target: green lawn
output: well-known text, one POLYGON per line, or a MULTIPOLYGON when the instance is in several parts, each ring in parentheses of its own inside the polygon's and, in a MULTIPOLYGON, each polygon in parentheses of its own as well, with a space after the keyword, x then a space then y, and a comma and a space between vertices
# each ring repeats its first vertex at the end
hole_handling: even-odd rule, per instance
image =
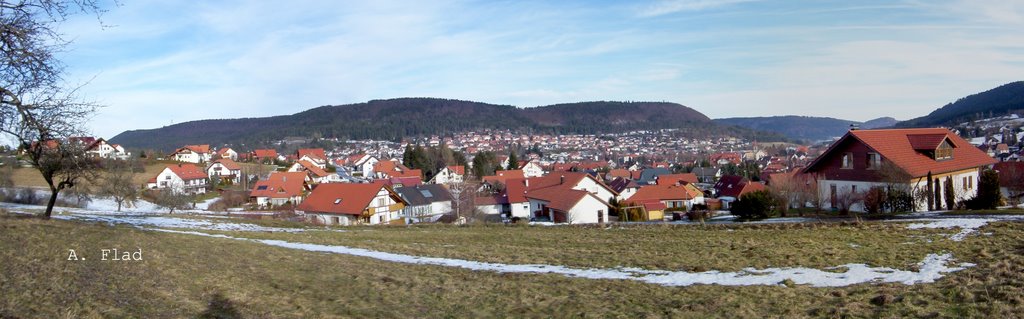
POLYGON ((961 243, 944 238, 956 230, 907 230, 899 222, 832 225, 778 225, 698 227, 632 226, 623 228, 482 226, 464 227, 353 227, 344 232, 313 231, 301 234, 229 233, 237 237, 286 239, 290 241, 349 245, 410 254, 508 262, 539 262, 563 265, 604 267, 620 264, 662 269, 714 269, 798 265, 817 267, 859 262, 907 268, 928 252, 949 251, 960 261, 976 263, 975 267, 951 274, 932 285, 864 284, 841 288, 769 286, 739 287, 716 286, 666 287, 629 281, 579 279, 547 274, 503 274, 434 266, 400 264, 359 257, 277 248, 253 242, 139 230, 131 227, 0 216, 0 317, 90 318, 95 317, 138 317, 165 318, 194 317, 215 312, 252 317, 287 318, 322 317, 826 317, 1014 317, 1024 313, 1024 223, 994 223, 961 243), (143 249, 143 262, 99 261, 101 248, 143 249), (68 249, 74 249, 86 261, 67 261, 68 249))

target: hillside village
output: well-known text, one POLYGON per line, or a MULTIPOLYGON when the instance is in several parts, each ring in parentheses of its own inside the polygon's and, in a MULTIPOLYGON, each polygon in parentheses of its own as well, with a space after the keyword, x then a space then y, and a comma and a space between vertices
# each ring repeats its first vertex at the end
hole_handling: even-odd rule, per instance
MULTIPOLYGON (((301 148, 288 152, 271 149, 236 150, 229 146, 185 145, 161 157, 166 166, 142 185, 143 189, 210 198, 232 194, 246 198, 223 207, 235 211, 289 211, 314 224, 337 225, 483 221, 498 222, 606 223, 616 221, 653 221, 708 218, 731 209, 731 205, 753 193, 766 193, 777 199, 771 209, 785 215, 787 211, 866 211, 893 210, 893 206, 880 207, 865 195, 882 192, 896 199, 895 188, 905 197, 905 210, 955 209, 976 195, 982 171, 994 167, 999 171, 1003 197, 1016 202, 1022 190, 1014 181, 1021 179, 1019 140, 1008 134, 965 140, 949 129, 896 129, 860 130, 853 128, 832 143, 807 146, 781 143, 760 144, 735 138, 700 140, 678 138, 673 130, 637 131, 620 134, 584 135, 533 135, 504 131, 471 132, 411 139, 399 143, 384 141, 346 141, 338 148, 301 148)), ((75 138, 92 157, 124 160, 133 156, 121 146, 110 144, 101 138, 75 138)))

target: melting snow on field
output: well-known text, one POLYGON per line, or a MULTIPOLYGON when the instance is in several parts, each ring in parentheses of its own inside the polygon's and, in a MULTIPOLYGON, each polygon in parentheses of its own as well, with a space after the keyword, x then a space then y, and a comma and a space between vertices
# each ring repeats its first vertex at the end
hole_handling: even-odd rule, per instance
POLYGON ((759 269, 749 268, 736 272, 707 271, 703 272, 663 271, 628 268, 603 269, 589 268, 574 268, 562 266, 535 264, 513 264, 493 263, 446 258, 424 257, 392 253, 349 247, 290 242, 278 240, 250 239, 188 231, 153 229, 159 231, 207 236, 257 242, 273 246, 316 252, 334 253, 371 258, 391 262, 452 267, 480 271, 490 271, 502 273, 538 273, 555 274, 576 278, 631 280, 666 286, 687 286, 699 284, 711 284, 735 286, 766 285, 778 285, 787 279, 796 284, 805 284, 817 287, 837 287, 870 282, 881 283, 885 282, 909 284, 930 283, 940 278, 946 273, 958 271, 974 265, 966 263, 950 266, 952 259, 951 254, 930 254, 918 264, 919 271, 911 271, 880 267, 872 267, 862 264, 848 264, 824 270, 805 268, 777 268, 759 269))
POLYGON ((959 228, 961 232, 951 235, 950 239, 954 241, 962 241, 969 235, 990 222, 1001 221, 1024 221, 1024 216, 1014 215, 994 215, 992 216, 960 217, 950 218, 923 219, 908 220, 915 223, 907 224, 908 229, 920 229, 924 228, 933 229, 942 229, 959 228))
POLYGON ((203 220, 171 217, 151 216, 123 216, 101 215, 77 214, 69 215, 57 215, 53 217, 58 219, 91 221, 104 222, 112 224, 126 224, 140 227, 144 226, 153 227, 182 228, 221 231, 243 231, 266 232, 300 232, 306 230, 299 228, 268 227, 252 224, 228 222, 214 222, 203 220))

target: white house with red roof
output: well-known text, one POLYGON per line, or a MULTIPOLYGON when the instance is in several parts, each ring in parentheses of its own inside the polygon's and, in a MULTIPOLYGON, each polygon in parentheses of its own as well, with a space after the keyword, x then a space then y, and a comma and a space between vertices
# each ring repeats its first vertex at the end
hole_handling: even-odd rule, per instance
POLYGON ((402 197, 388 186, 381 182, 373 183, 341 183, 321 184, 314 189, 302 204, 298 205, 297 210, 302 211, 309 220, 315 223, 328 225, 379 224, 400 224, 405 222, 402 213, 407 203, 402 197))
POLYGON ((208 185, 208 174, 201 168, 192 164, 173 164, 167 166, 159 173, 148 181, 147 186, 150 189, 169 189, 176 193, 183 194, 204 194, 208 185))
POLYGON ((499 213, 509 217, 545 219, 561 223, 588 223, 607 222, 609 209, 608 202, 617 196, 616 192, 596 178, 585 173, 571 172, 557 172, 542 177, 524 178, 508 178, 501 181, 505 186, 498 194, 477 198, 478 209, 491 213, 499 213))
POLYGON ((524 177, 539 177, 544 175, 544 171, 542 167, 538 163, 537 161, 519 161, 519 167, 523 172, 524 177))
POLYGON ((374 167, 380 160, 374 156, 366 154, 357 154, 348 157, 346 161, 351 173, 355 176, 360 177, 371 177, 374 172, 374 167))
POLYGON ((296 161, 306 161, 310 163, 314 164, 321 169, 326 169, 328 158, 323 148, 314 148, 310 149, 301 149, 297 150, 296 155, 296 161))
POLYGON ((451 165, 443 168, 436 174, 433 176, 429 182, 433 184, 446 184, 463 182, 465 175, 465 167, 461 165, 451 165))
POLYGON ((300 160, 293 164, 288 168, 287 172, 307 172, 312 183, 317 184, 324 183, 341 182, 341 178, 336 174, 328 172, 323 168, 316 164, 306 160, 300 160))
POLYGON ((224 147, 217 150, 216 154, 222 158, 225 158, 230 159, 234 161, 238 161, 238 158, 239 154, 235 151, 232 149, 228 147, 224 147))
POLYGON ((208 144, 203 144, 199 145, 187 145, 176 150, 170 155, 174 160, 179 162, 196 163, 196 164, 210 161, 213 155, 213 153, 208 144))
MULTIPOLYGON (((819 194, 834 208, 839 208, 839 201, 848 194, 858 194, 876 186, 903 185, 915 196, 917 210, 926 210, 928 206, 926 196, 922 196, 931 184, 936 197, 944 198, 944 187, 940 187, 949 179, 953 182, 957 202, 976 196, 980 170, 996 163, 994 159, 947 129, 941 128, 911 129, 852 130, 835 142, 820 156, 802 170, 802 174, 809 174, 817 179, 819 194), (905 175, 906 179, 894 181, 894 176, 905 175), (930 175, 933 183, 927 183, 930 175)), ((850 208, 856 211, 863 210, 862 205, 856 204, 850 208)))
POLYGON ((233 184, 237 184, 241 183, 242 173, 240 164, 229 158, 219 158, 221 159, 214 160, 206 169, 209 179, 214 180, 220 180, 223 182, 233 184))

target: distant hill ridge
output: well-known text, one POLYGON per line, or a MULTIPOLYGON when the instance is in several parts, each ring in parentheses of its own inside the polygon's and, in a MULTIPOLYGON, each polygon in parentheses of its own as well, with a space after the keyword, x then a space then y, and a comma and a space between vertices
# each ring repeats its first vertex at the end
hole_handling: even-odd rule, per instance
POLYGON ((916 118, 898 123, 896 127, 921 127, 950 126, 971 120, 1006 115, 1014 111, 1024 110, 1024 81, 1018 81, 999 86, 993 89, 961 98, 938 109, 925 116, 916 118))
POLYGON ((678 129, 688 136, 697 137, 729 135, 743 137, 757 136, 761 141, 776 141, 786 139, 780 135, 759 133, 746 129, 716 124, 703 114, 680 104, 665 102, 620 102, 606 101, 571 103, 527 108, 450 99, 426 98, 398 98, 345 105, 322 106, 291 115, 257 118, 222 119, 191 121, 155 129, 133 130, 124 132, 110 139, 111 143, 116 143, 135 148, 149 148, 168 151, 182 145, 200 143, 218 145, 245 145, 250 148, 292 136, 357 139, 398 140, 402 138, 488 129, 506 129, 536 133, 577 134, 615 133, 635 130, 678 129))
POLYGON ((897 121, 890 117, 885 117, 863 122, 824 117, 814 117, 790 115, 788 116, 754 117, 742 117, 715 119, 714 121, 722 124, 739 126, 754 130, 778 133, 792 139, 808 141, 821 141, 841 136, 849 130, 851 123, 865 129, 888 127, 894 125, 897 121))

